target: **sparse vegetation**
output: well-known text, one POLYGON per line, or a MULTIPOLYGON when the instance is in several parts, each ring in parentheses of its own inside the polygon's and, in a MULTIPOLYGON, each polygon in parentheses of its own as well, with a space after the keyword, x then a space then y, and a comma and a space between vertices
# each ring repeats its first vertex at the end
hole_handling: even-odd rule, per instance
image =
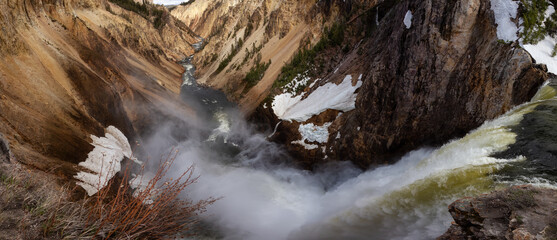
POLYGON ((231 50, 231 51, 227 56, 226 58, 225 58, 220 62, 218 67, 215 73, 219 73, 227 67, 228 65, 232 60, 235 55, 239 52, 242 47, 244 43, 243 39, 241 37, 236 43, 232 45, 231 50))
POLYGON ((258 83, 264 76, 266 71, 271 64, 271 60, 270 60, 266 63, 262 63, 258 61, 255 66, 254 65, 246 75, 242 81, 246 83, 246 87, 244 88, 244 92, 246 92, 258 83))
POLYGON ((210 199, 194 202, 180 197, 186 187, 194 183, 198 178, 194 176, 192 166, 176 179, 165 177, 178 152, 173 150, 162 162, 154 178, 148 181, 145 188, 136 194, 131 191, 129 185, 128 170, 122 177, 110 180, 109 185, 91 197, 75 202, 69 200, 71 191, 67 187, 63 189, 56 187, 46 179, 39 181, 37 176, 30 176, 28 171, 10 172, 5 171, 7 164, 0 164, 0 174, 2 181, 0 188, 1 195, 0 206, 3 210, 0 214, 0 224, 14 224, 15 231, 23 239, 82 239, 157 239, 179 237, 186 237, 196 234, 192 229, 197 220, 196 216, 205 210, 206 207, 217 199, 210 199), (8 214, 17 214, 16 218, 8 214))
MULTIPOLYGON (((523 29, 521 33, 521 37, 524 43, 529 44, 535 44, 544 39, 546 35, 554 36, 557 32, 557 12, 552 14, 546 19, 545 13, 549 6, 549 2, 546 0, 521 0, 520 9, 521 16, 523 20, 523 29)), ((557 52, 554 46, 553 57, 557 52)))
POLYGON ((186 6, 192 4, 194 1, 195 3, 195 0, 191 0, 189 1, 180 3, 181 6, 186 6))
POLYGON ((135 12, 147 18, 149 15, 149 11, 146 5, 137 3, 135 1, 131 0, 108 0, 113 3, 114 3, 123 8, 127 10, 135 12))
POLYGON ((328 47, 332 47, 339 46, 343 43, 344 39, 344 24, 335 23, 330 29, 325 28, 322 39, 310 49, 303 48, 296 53, 289 63, 285 64, 281 70, 281 73, 275 82, 273 87, 282 87, 291 82, 298 75, 307 71, 315 64, 315 60, 318 54, 324 50, 328 47))
MULTIPOLYGON (((111 2, 125 9, 136 13, 148 20, 151 21, 156 29, 161 29, 166 24, 165 13, 164 9, 159 9, 157 6, 153 5, 139 4, 132 0, 108 0, 111 2)), ((128 16, 127 20, 131 22, 128 16)))
POLYGON ((262 44, 256 47, 255 44, 253 42, 251 50, 248 48, 245 49, 246 53, 243 60, 242 61, 241 65, 244 65, 250 59, 256 54, 254 53, 259 53, 263 46, 262 44))

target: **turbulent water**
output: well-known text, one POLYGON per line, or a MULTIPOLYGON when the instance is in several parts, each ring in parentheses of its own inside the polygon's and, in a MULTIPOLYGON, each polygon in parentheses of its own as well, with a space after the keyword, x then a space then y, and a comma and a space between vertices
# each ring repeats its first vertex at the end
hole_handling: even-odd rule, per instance
POLYGON ((557 152, 557 102, 555 90, 551 84, 545 84, 531 102, 518 106, 495 120, 485 122, 482 126, 460 139, 453 140, 438 148, 423 148, 410 152, 393 165, 376 168, 363 172, 348 163, 339 163, 323 166, 312 173, 291 167, 291 160, 281 147, 267 141, 264 134, 258 134, 244 121, 234 105, 228 102, 223 93, 197 85, 193 75, 195 68, 187 60, 182 63, 186 69, 181 97, 198 112, 198 121, 185 120, 189 127, 182 129, 161 126, 161 130, 148 143, 149 148, 155 153, 162 153, 171 145, 178 145, 180 152, 171 174, 178 175, 193 164, 201 178, 188 189, 188 198, 203 199, 209 197, 221 197, 203 216, 205 221, 215 226, 214 232, 207 237, 230 239, 432 239, 442 234, 450 226, 451 218, 446 208, 452 201, 465 196, 472 196, 515 184, 530 183, 547 186, 555 186, 555 159, 547 156, 557 152), (177 131, 187 132, 183 138, 170 137, 177 131), (540 150, 534 153, 530 149, 540 150))

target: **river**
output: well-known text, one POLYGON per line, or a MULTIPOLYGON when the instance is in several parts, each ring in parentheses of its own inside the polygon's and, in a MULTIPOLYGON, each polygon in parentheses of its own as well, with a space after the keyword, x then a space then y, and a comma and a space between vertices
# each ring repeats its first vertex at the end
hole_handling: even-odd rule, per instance
POLYGON ((235 105, 227 101, 224 93, 197 85, 194 75, 196 69, 190 62, 191 58, 182 62, 185 70, 181 95, 183 100, 195 109, 202 122, 187 130, 196 132, 188 138, 171 141, 181 149, 170 175, 178 175, 193 163, 196 173, 200 175, 199 181, 188 188, 188 197, 195 200, 210 197, 223 197, 210 207, 202 218, 216 229, 205 238, 244 239, 432 239, 444 233, 452 220, 446 207, 456 199, 467 196, 473 196, 513 185, 529 183, 540 186, 557 187, 557 104, 555 84, 546 83, 531 101, 516 107, 496 119, 488 121, 462 138, 453 140, 439 147, 424 147, 408 153, 395 164, 368 170, 364 172, 346 162, 329 164, 310 172, 293 167, 292 161, 281 146, 267 141, 263 133, 258 133, 245 121, 235 105))

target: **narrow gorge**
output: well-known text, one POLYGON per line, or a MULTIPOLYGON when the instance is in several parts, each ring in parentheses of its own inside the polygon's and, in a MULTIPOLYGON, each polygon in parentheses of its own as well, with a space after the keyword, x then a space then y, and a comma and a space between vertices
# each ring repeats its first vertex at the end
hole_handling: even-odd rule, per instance
POLYGON ((0 3, 0 160, 0 239, 463 239, 553 239, 557 237, 557 154, 557 78, 556 36, 557 18, 553 0, 426 0, 422 1, 342 0, 191 0, 187 1, 141 0, 10 0, 0 3))

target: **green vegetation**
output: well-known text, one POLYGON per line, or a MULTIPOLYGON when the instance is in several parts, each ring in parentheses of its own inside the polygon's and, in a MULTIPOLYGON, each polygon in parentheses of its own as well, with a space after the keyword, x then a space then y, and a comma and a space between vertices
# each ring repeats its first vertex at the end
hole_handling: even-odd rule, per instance
POLYGON ((180 3, 181 6, 185 6, 193 3, 194 1, 195 3, 195 0, 191 0, 189 1, 180 3))
POLYGON ((264 76, 266 71, 270 65, 271 64, 271 60, 270 60, 266 63, 261 63, 258 61, 256 65, 252 67, 248 73, 246 75, 242 81, 246 83, 246 87, 245 87, 243 92, 245 93, 246 92, 258 83, 264 76))
MULTIPOLYGON (((250 59, 256 54, 254 53, 259 53, 263 46, 262 45, 262 44, 256 47, 254 42, 252 45, 251 51, 249 48, 246 48, 246 53, 244 59, 242 61, 241 65, 243 65, 250 59)), ((256 62, 258 62, 257 60, 256 62)))
MULTIPOLYGON (((161 29, 166 24, 165 13, 164 9, 160 9, 153 5, 139 4, 132 0, 108 0, 111 2, 125 9, 136 13, 148 20, 152 21, 153 24, 156 29, 161 29)), ((129 16, 123 15, 124 18, 130 22, 131 22, 129 16)), ((107 6, 107 11, 109 8, 107 6)), ((111 10, 108 12, 112 12, 111 10)))
MULTIPOLYGON (((521 33, 521 37, 524 43, 529 44, 535 44, 544 39, 548 35, 554 36, 557 32, 557 12, 552 14, 547 18, 545 17, 545 13, 549 6, 549 2, 546 0, 521 0, 521 14, 523 21, 523 30, 521 33)), ((555 56, 557 48, 554 48, 553 55, 555 56)))
POLYGON ((226 68, 233 58, 240 50, 242 47, 244 43, 243 39, 241 37, 236 43, 232 45, 231 51, 227 56, 226 58, 221 61, 215 73, 219 73, 226 68))
POLYGON ((546 0, 521 0, 522 12, 523 25, 524 29, 521 36, 524 42, 530 44, 534 44, 542 40, 547 34, 548 29, 546 25, 555 25, 555 21, 552 21, 554 14, 546 20, 544 14, 549 6, 549 2, 546 0), (544 24, 547 22, 549 24, 544 24))
POLYGON ((214 53, 213 52, 210 56, 210 57, 205 58, 202 64, 203 66, 207 66, 207 65, 212 63, 216 61, 218 57, 218 54, 214 53))
POLYGON ((113 3, 114 3, 123 8, 127 10, 135 12, 141 15, 141 16, 148 17, 149 15, 149 10, 146 5, 137 3, 132 0, 108 0, 113 3))
POLYGON ((15 184, 16 182, 15 178, 11 176, 5 175, 4 174, 0 173, 0 182, 5 185, 7 186, 15 184))
POLYGON ((343 43, 344 39, 344 34, 345 25, 336 23, 329 29, 325 28, 322 39, 314 46, 308 50, 304 48, 298 51, 298 53, 294 55, 290 62, 284 65, 279 76, 275 82, 273 87, 282 87, 291 82, 298 75, 308 71, 315 63, 316 58, 318 54, 326 49, 326 48, 339 46, 343 43))

